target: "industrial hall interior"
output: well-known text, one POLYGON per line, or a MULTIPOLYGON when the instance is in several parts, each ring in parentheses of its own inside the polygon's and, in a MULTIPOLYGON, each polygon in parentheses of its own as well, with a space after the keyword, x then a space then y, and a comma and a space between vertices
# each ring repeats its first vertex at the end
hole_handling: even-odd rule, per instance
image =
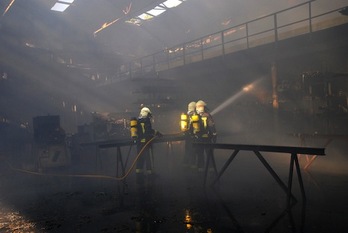
POLYGON ((239 232, 309 233, 348 232, 348 0, 60 0, 1 0, 0 8, 0 232, 13 233, 99 233, 228 233, 239 232))

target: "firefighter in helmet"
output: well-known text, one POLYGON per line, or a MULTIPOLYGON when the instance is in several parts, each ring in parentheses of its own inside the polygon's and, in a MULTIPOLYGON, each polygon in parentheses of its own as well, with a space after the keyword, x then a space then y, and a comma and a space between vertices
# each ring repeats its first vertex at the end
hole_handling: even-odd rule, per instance
POLYGON ((136 166, 136 182, 139 184, 143 184, 145 180, 145 176, 146 174, 150 180, 153 175, 153 163, 152 158, 150 152, 152 146, 147 144, 153 137, 157 136, 161 137, 163 135, 152 128, 151 117, 152 119, 152 114, 149 108, 143 107, 140 112, 139 117, 131 120, 131 133, 133 138, 137 144, 137 152, 142 153, 138 159, 136 166), (134 122, 132 125, 132 120, 134 122))
MULTIPOLYGON (((196 133, 197 140, 198 142, 207 143, 215 143, 217 139, 217 132, 215 127, 215 123, 212 116, 211 115, 208 111, 206 104, 203 100, 200 100, 196 102, 196 111, 199 116, 200 127, 199 132, 196 133)), ((214 161, 213 154, 213 150, 209 148, 210 149, 206 149, 202 147, 198 147, 196 151, 197 155, 197 161, 198 171, 203 171, 204 163, 205 159, 204 158, 204 154, 206 154, 207 158, 206 162, 208 159, 212 159, 212 163, 209 164, 215 166, 214 161)))
POLYGON ((182 113, 181 118, 181 129, 185 137, 185 150, 184 154, 183 165, 184 167, 193 166, 195 165, 195 151, 194 151, 191 143, 195 141, 196 137, 195 137, 192 125, 192 117, 193 115, 197 115, 196 110, 196 102, 193 102, 193 101, 188 104, 187 109, 187 113, 182 113))

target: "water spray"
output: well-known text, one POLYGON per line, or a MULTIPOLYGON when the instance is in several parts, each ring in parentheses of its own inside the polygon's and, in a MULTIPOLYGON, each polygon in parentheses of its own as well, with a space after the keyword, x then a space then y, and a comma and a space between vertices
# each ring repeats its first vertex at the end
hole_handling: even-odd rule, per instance
POLYGON ((238 92, 230 97, 217 107, 211 112, 211 115, 214 115, 224 109, 228 106, 234 102, 241 96, 244 94, 244 91, 242 90, 238 92))
POLYGON ((214 115, 224 109, 228 106, 234 102, 244 94, 248 92, 254 88, 256 84, 260 82, 263 79, 261 78, 257 80, 248 85, 247 85, 241 89, 243 90, 241 90, 230 97, 217 107, 211 112, 211 115, 214 115))

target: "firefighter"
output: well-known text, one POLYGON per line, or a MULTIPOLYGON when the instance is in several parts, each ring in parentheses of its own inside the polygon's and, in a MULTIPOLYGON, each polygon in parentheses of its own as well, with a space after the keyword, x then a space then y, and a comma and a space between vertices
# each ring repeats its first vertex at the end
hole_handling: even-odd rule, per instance
POLYGON ((192 116, 197 114, 196 111, 196 102, 193 102, 193 101, 188 104, 187 109, 187 113, 183 113, 181 116, 181 129, 184 134, 185 138, 185 149, 184 154, 183 165, 184 167, 193 166, 195 165, 194 160, 195 162, 195 154, 192 146, 192 142, 195 140, 195 136, 193 132, 192 123, 192 116))
POLYGON ((147 146, 143 151, 143 147, 155 136, 161 137, 163 135, 152 128, 151 117, 152 119, 152 114, 149 108, 143 107, 140 112, 139 117, 135 120, 133 125, 131 120, 131 133, 132 131, 132 126, 134 130, 132 137, 135 141, 137 145, 137 152, 142 153, 138 159, 136 166, 136 180, 137 184, 144 184, 145 179, 145 175, 148 176, 149 181, 153 175, 153 161, 150 153, 151 145, 147 145, 147 146))
MULTIPOLYGON (((217 132, 215 127, 215 123, 210 113, 209 113, 205 102, 201 100, 200 100, 196 102, 196 111, 199 116, 200 126, 199 132, 196 134, 197 140, 198 142, 207 143, 215 143, 217 139, 217 132)), ((210 158, 211 160, 210 165, 214 166, 215 168, 213 153, 213 149, 206 149, 202 147, 198 147, 196 151, 197 155, 197 161, 198 171, 203 171, 204 169, 204 154, 206 154, 207 158, 206 162, 210 158)))

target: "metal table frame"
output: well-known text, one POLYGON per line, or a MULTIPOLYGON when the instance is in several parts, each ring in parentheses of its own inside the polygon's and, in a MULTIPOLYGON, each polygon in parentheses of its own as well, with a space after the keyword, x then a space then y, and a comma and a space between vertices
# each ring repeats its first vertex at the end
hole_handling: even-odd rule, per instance
MULTIPOLYGON (((212 143, 193 143, 193 146, 202 146, 206 148, 215 149, 220 149, 233 150, 233 152, 225 163, 221 169, 217 174, 217 176, 211 185, 215 185, 219 180, 233 160, 240 151, 252 151, 257 157, 287 195, 287 203, 290 207, 292 197, 296 202, 296 198, 293 196, 291 191, 293 182, 293 172, 295 166, 302 196, 303 201, 306 202, 306 197, 300 168, 298 158, 298 154, 303 154, 321 156, 325 156, 325 148, 294 147, 282 146, 256 145, 234 144, 212 143), (289 168, 288 185, 285 184, 262 155, 261 152, 283 153, 290 154, 291 156, 289 168)), ((207 176, 209 163, 208 165, 207 163, 205 171, 205 177, 207 176)), ((215 161, 208 157, 207 162, 211 161, 215 161)))
MULTIPOLYGON (((121 150, 122 147, 128 146, 129 148, 128 155, 135 144, 133 139, 115 139, 113 140, 108 140, 89 142, 79 144, 82 146, 95 146, 96 161, 96 165, 98 165, 98 160, 100 160, 99 151, 100 149, 117 148, 117 152, 116 154, 117 158, 116 171, 116 175, 120 175, 124 176, 127 163, 128 156, 125 163, 123 162, 121 150)), ((172 142, 177 141, 184 141, 185 138, 183 134, 179 133, 180 134, 173 134, 165 135, 162 137, 155 138, 155 140, 150 144, 157 143, 167 143, 167 153, 171 153, 172 151, 172 142)))

